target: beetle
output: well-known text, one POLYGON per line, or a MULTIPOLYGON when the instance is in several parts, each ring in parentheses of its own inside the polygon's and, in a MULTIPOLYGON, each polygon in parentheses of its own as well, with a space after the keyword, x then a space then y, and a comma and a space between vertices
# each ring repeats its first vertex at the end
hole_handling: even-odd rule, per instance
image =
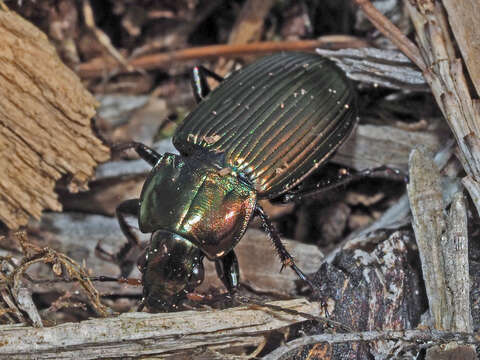
POLYGON ((145 233, 152 233, 150 242, 137 263, 142 273, 143 303, 153 310, 168 310, 203 281, 203 257, 215 262, 217 273, 229 291, 234 291, 239 283, 239 266, 234 250, 254 216, 259 216, 280 258, 283 267, 290 266, 302 280, 309 282, 308 278, 297 266, 283 245, 276 230, 258 202, 261 199, 274 199, 287 195, 308 176, 325 162, 348 137, 358 121, 355 90, 341 69, 328 59, 312 53, 279 53, 264 58, 233 73, 210 92, 204 75, 223 80, 219 76, 203 68, 195 67, 193 80, 196 98, 201 101, 179 126, 173 137, 173 143, 180 155, 166 153, 162 155, 141 143, 134 142, 118 146, 117 150, 133 149, 153 167, 145 182, 139 199, 127 200, 118 206, 116 213, 121 229, 129 241, 122 252, 127 251, 138 243, 125 218, 128 214, 138 217, 139 229, 145 233))

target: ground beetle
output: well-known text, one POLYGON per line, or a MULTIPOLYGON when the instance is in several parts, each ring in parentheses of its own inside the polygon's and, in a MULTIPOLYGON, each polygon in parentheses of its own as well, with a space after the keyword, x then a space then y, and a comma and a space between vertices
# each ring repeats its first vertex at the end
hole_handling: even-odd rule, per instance
POLYGON ((201 67, 195 68, 193 80, 196 97, 201 102, 186 118, 175 133, 173 143, 181 155, 167 153, 162 155, 140 143, 129 143, 116 148, 121 150, 132 148, 153 167, 143 187, 140 199, 127 200, 117 207, 117 216, 121 227, 129 242, 123 252, 138 244, 124 217, 128 215, 138 216, 139 230, 152 234, 150 243, 139 260, 144 290, 144 302, 151 310, 167 310, 203 281, 203 260, 205 256, 216 263, 218 275, 229 290, 233 291, 239 283, 239 266, 233 249, 242 237, 253 216, 259 216, 277 251, 283 266, 290 266, 302 280, 309 281, 286 250, 268 217, 258 203, 259 199, 284 198, 313 171, 325 162, 346 139, 357 122, 355 91, 343 72, 331 61, 315 54, 299 53, 281 53, 266 57, 232 74, 210 93, 204 75, 222 80, 219 76, 201 67))

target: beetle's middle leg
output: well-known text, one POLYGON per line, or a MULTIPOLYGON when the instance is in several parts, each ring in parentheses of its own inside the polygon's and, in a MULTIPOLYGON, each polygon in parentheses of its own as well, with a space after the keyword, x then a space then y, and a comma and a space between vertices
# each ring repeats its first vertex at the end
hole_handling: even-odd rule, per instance
POLYGON ((196 102, 198 103, 204 99, 211 91, 210 87, 207 81, 207 77, 210 77, 214 79, 219 82, 223 81, 223 77, 208 69, 202 66, 196 66, 192 69, 191 82, 193 91, 196 102))
POLYGON ((261 206, 257 204, 255 210, 257 215, 260 216, 264 228, 271 240, 279 256, 282 263, 282 269, 287 266, 291 267, 295 272, 299 278, 305 282, 314 290, 313 283, 309 279, 296 265, 293 258, 286 249, 281 241, 280 237, 276 229, 271 222, 269 218, 261 206))
POLYGON ((116 215, 122 232, 127 239, 127 243, 115 254, 111 254, 105 251, 98 243, 96 249, 97 253, 107 260, 116 263, 120 268, 122 277, 127 277, 132 270, 138 257, 138 253, 136 253, 131 256, 130 255, 131 250, 135 248, 142 250, 138 239, 133 232, 126 220, 127 215, 138 217, 139 209, 139 199, 131 199, 123 202, 116 208, 116 215))
POLYGON ((279 199, 283 202, 299 201, 305 198, 314 197, 320 194, 361 179, 368 178, 377 177, 381 175, 385 175, 394 180, 401 180, 408 183, 408 176, 400 170, 383 165, 376 168, 366 169, 352 174, 346 170, 336 179, 325 181, 306 188, 295 191, 289 191, 279 197, 279 199))

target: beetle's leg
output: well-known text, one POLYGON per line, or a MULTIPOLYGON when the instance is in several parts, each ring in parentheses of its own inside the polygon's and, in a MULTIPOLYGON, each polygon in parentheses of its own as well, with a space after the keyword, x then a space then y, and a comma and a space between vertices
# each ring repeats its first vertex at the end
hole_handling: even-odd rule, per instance
POLYGON ((139 306, 138 306, 136 311, 139 312, 143 311, 144 308, 146 304, 145 303, 145 299, 143 298, 140 303, 139 306))
POLYGON ((294 270, 298 277, 309 285, 313 291, 314 287, 313 284, 308 278, 296 265, 292 256, 288 252, 281 241, 280 237, 276 229, 271 222, 269 218, 261 206, 257 204, 255 210, 257 215, 261 218, 263 226, 265 230, 269 236, 279 256, 282 263, 281 272, 285 266, 290 266, 294 270))
POLYGON ((130 142, 122 144, 114 145, 111 150, 119 152, 130 149, 134 149, 137 154, 144 160, 150 164, 151 166, 155 166, 162 156, 153 149, 141 143, 137 142, 130 142))
POLYGON ((223 257, 215 261, 216 270, 219 277, 222 281, 230 293, 231 293, 238 287, 239 283, 239 267, 237 258, 233 250, 232 250, 223 257))
POLYGON ((191 82, 194 95, 196 102, 198 103, 202 100, 209 94, 211 90, 209 84, 208 86, 207 77, 210 77, 214 79, 219 82, 223 81, 223 77, 208 69, 202 66, 195 66, 192 70, 192 78, 191 82))
MULTIPOLYGON (((317 293, 317 289, 316 289, 311 281, 296 265, 292 257, 288 252, 281 241, 280 237, 278 233, 268 217, 261 206, 257 204, 255 210, 257 215, 259 215, 262 220, 263 225, 265 230, 268 234, 273 243, 276 250, 282 262, 282 271, 285 266, 290 266, 294 270, 298 277, 302 280, 311 288, 313 293, 317 293)), ((329 317, 328 306, 326 299, 320 296, 321 307, 324 309, 326 317, 329 317)))
POLYGON ((131 199, 123 202, 116 208, 116 215, 122 232, 128 240, 126 244, 115 254, 111 254, 107 252, 98 243, 96 248, 97 254, 107 260, 118 264, 121 270, 121 277, 127 277, 131 271, 135 263, 136 262, 127 258, 127 254, 131 251, 130 250, 136 247, 141 248, 138 239, 132 231, 126 220, 126 215, 138 217, 139 207, 139 199, 131 199))
POLYGON ((288 192, 280 196, 281 202, 299 201, 303 199, 303 198, 312 197, 319 194, 364 178, 378 177, 380 175, 386 175, 395 180, 403 180, 404 182, 408 182, 408 176, 403 171, 383 165, 376 168, 366 169, 352 174, 346 169, 339 175, 337 179, 330 180, 318 183, 311 187, 294 191, 288 192))

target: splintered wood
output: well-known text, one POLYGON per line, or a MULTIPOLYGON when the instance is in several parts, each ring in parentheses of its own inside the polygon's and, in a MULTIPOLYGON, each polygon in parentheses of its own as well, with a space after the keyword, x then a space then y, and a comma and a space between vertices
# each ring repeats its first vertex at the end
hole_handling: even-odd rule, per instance
MULTIPOLYGON (((410 157, 410 182, 407 186, 413 218, 412 223, 414 229, 422 265, 422 269, 429 306, 431 324, 435 329, 455 331, 469 333, 473 332, 473 322, 470 310, 470 284, 468 256, 467 210, 462 192, 458 192, 454 195, 448 216, 444 214, 445 204, 442 195, 442 185, 440 173, 433 161, 426 152, 415 148, 410 157)), ((460 344, 452 342, 445 346, 436 345, 428 349, 426 353, 426 359, 476 359, 475 346, 467 344, 460 344)))
POLYGON ((448 19, 459 48, 464 60, 474 86, 479 96, 480 94, 480 64, 478 60, 480 56, 480 30, 478 26, 478 21, 480 18, 480 2, 477 0, 464 0, 460 1, 452 0, 446 0, 442 2, 446 9, 448 15, 448 19))
POLYGON ((68 176, 70 180, 70 190, 75 192, 78 188, 85 187, 97 164, 109 159, 109 151, 91 131, 90 120, 95 113, 96 101, 84 88, 76 75, 61 62, 54 48, 43 33, 31 24, 13 12, 9 11, 0 11, 0 101, 0 169, 2 173, 0 177, 0 220, 10 228, 15 229, 27 223, 30 216, 39 218, 43 209, 61 210, 61 206, 54 191, 55 182, 63 176, 68 176))

